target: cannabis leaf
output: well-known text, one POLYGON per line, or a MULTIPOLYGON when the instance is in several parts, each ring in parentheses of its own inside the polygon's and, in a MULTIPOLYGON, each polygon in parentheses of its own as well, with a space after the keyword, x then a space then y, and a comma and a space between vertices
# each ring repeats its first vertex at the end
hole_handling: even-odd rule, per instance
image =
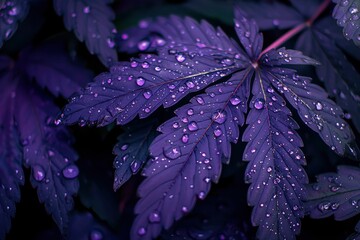
POLYGON ((360 59, 360 50, 352 44, 344 39, 340 28, 336 26, 335 21, 329 17, 325 17, 318 20, 317 18, 320 13, 325 10, 330 2, 329 0, 323 1, 303 1, 293 0, 291 2, 299 13, 288 15, 288 19, 279 18, 277 11, 280 5, 287 11, 294 12, 289 7, 280 3, 274 4, 259 4, 259 8, 266 7, 267 13, 266 15, 259 14, 251 3, 240 2, 241 6, 245 9, 250 16, 257 20, 261 29, 268 29, 292 27, 297 30, 288 33, 294 34, 301 31, 296 43, 296 49, 301 50, 307 55, 316 59, 322 64, 316 67, 316 73, 320 80, 324 82, 326 88, 331 97, 335 97, 338 104, 345 110, 349 112, 345 117, 351 118, 358 131, 360 130, 360 106, 359 101, 360 97, 360 87, 357 81, 360 77, 359 73, 349 60, 346 54, 350 55, 356 59, 360 59), (298 14, 302 15, 303 20, 299 22, 298 14), (269 19, 272 19, 272 24, 269 24, 269 19))
POLYGON ((89 0, 53 0, 56 13, 64 18, 64 24, 68 31, 73 30, 80 41, 84 41, 91 54, 97 54, 100 60, 104 65, 109 66, 112 62, 117 61, 117 55, 115 50, 114 35, 116 31, 115 27, 112 22, 115 16, 112 10, 108 5, 112 0, 97 1, 89 0))
MULTIPOLYGON (((5 239, 6 232, 9 231, 11 224, 11 218, 15 216, 15 203, 20 200, 20 185, 24 184, 24 176, 21 165, 22 165, 22 154, 18 130, 15 122, 13 118, 15 107, 13 101, 9 104, 8 100, 11 96, 11 92, 9 91, 1 94, 0 103, 2 107, 0 109, 0 129, 1 133, 0 146, 0 200, 0 227, 0 239, 5 239)), ((8 87, 3 79, 10 77, 9 75, 3 75, 0 83, 1 89, 8 87)))
POLYGON ((113 152, 117 155, 114 161, 115 172, 114 185, 114 190, 119 189, 132 175, 137 173, 142 167, 147 160, 149 156, 148 152, 148 148, 156 136, 156 121, 152 120, 144 123, 142 122, 135 122, 130 124, 126 126, 124 133, 119 136, 118 141, 114 148, 113 152))
POLYGON ((83 67, 79 64, 71 60, 69 55, 66 53, 67 51, 64 39, 57 39, 48 41, 39 46, 26 49, 22 52, 19 62, 20 67, 24 68, 24 71, 27 73, 28 77, 35 80, 39 86, 46 88, 56 97, 60 95, 64 97, 68 97, 76 91, 80 90, 80 87, 85 86, 86 84, 92 76, 91 72, 83 67))
MULTIPOLYGON (((312 183, 307 186, 307 196, 305 206, 310 213, 310 217, 315 218, 325 218, 334 215, 335 219, 336 220, 340 221, 348 219, 356 215, 360 212, 359 206, 360 194, 359 181, 360 183, 360 171, 358 167, 346 166, 338 166, 338 170, 337 173, 327 173, 317 176, 317 183, 312 183)), ((356 239, 355 237, 350 239, 356 239)))
MULTIPOLYGON (((182 19, 174 16, 163 22, 161 35, 166 41, 170 41, 157 49, 157 55, 147 54, 127 62, 118 63, 111 68, 109 73, 101 74, 84 90, 77 94, 65 108, 59 120, 67 124, 78 122, 82 125, 87 124, 106 125, 116 120, 118 124, 126 124, 138 115, 142 118, 146 117, 162 104, 166 107, 172 106, 187 94, 204 88, 209 84, 222 79, 223 81, 207 88, 204 93, 193 97, 190 103, 179 108, 175 112, 176 116, 162 124, 158 129, 162 133, 150 144, 149 151, 153 159, 147 163, 142 173, 146 178, 138 188, 140 199, 135 208, 136 217, 131 232, 131 239, 152 239, 158 236, 163 228, 168 229, 172 224, 190 211, 194 206, 196 198, 204 199, 210 190, 211 181, 218 182, 221 172, 221 164, 229 161, 231 150, 230 142, 237 143, 239 136, 239 126, 244 125, 250 91, 253 95, 250 105, 251 109, 247 119, 248 127, 243 136, 243 140, 248 142, 243 159, 250 162, 246 171, 246 181, 251 184, 248 194, 248 203, 254 207, 252 216, 253 224, 259 227, 257 235, 260 239, 294 239, 300 228, 300 219, 304 214, 302 201, 305 197, 305 185, 307 177, 301 165, 306 163, 301 149, 302 141, 295 131, 299 127, 291 117, 291 113, 281 95, 296 109, 301 119, 312 129, 338 154, 343 154, 355 137, 342 117, 342 110, 327 98, 327 94, 319 87, 310 83, 311 79, 297 75, 295 70, 288 69, 288 65, 318 65, 317 61, 305 56, 299 51, 283 49, 267 49, 262 52, 263 38, 254 20, 249 20, 241 10, 235 9, 235 27, 241 46, 228 38, 219 30, 215 30, 204 21, 200 24, 189 18, 182 19)), ((145 36, 149 31, 145 28, 145 36)))
MULTIPOLYGON (((71 62, 59 62, 58 67, 49 65, 43 75, 36 71, 36 67, 46 63, 41 63, 44 48, 30 48, 20 54, 19 60, 15 61, 4 55, 0 55, 0 64, 1 102, 0 119, 1 139, 0 164, 1 168, 0 187, 1 198, 0 205, 1 216, 0 221, 2 227, 0 231, 0 237, 3 238, 10 226, 10 219, 15 213, 15 202, 20 200, 19 185, 25 181, 21 167, 22 164, 31 169, 31 175, 30 180, 33 187, 37 189, 39 201, 44 203, 46 209, 52 216, 63 234, 66 230, 68 222, 68 212, 72 209, 73 203, 72 196, 77 192, 78 182, 76 178, 78 174, 78 169, 74 163, 77 158, 76 154, 70 146, 72 139, 64 126, 55 126, 54 121, 59 110, 53 102, 51 97, 32 81, 33 76, 41 85, 46 81, 46 86, 53 91, 54 95, 68 95, 70 90, 75 90, 79 88, 75 81, 65 89, 55 87, 57 79, 64 79, 61 71, 55 71, 51 67, 62 70, 61 66, 70 66, 71 62)), ((79 75, 89 73, 76 65, 71 67, 67 77, 73 79, 79 75)), ((70 59, 64 57, 65 53, 57 53, 58 60, 65 61, 70 59)))
POLYGON ((356 44, 354 45, 360 46, 360 12, 359 14, 360 6, 360 1, 358 0, 333 0, 333 2, 337 4, 333 11, 333 17, 337 20, 337 24, 342 27, 344 28, 343 33, 346 39, 350 40, 351 39, 356 44))
POLYGON ((241 55, 234 53, 238 52, 234 44, 220 29, 216 30, 205 21, 200 24, 190 18, 182 19, 174 16, 167 21, 173 24, 172 32, 181 32, 188 40, 168 48, 159 49, 158 55, 149 54, 143 55, 139 58, 133 59, 129 62, 120 62, 113 65, 108 73, 103 73, 96 77, 94 82, 89 84, 87 88, 72 98, 70 102, 65 108, 59 120, 69 125, 78 121, 80 125, 91 124, 103 126, 116 120, 118 124, 126 124, 138 115, 143 119, 148 116, 161 106, 169 107, 178 102, 189 93, 201 90, 208 85, 235 71, 238 66, 242 64, 241 55))
POLYGON ((4 41, 10 39, 17 29, 18 22, 23 20, 26 16, 28 12, 28 1, 20 0, 8 0, 6 1, 0 1, 0 47, 2 47, 4 41))

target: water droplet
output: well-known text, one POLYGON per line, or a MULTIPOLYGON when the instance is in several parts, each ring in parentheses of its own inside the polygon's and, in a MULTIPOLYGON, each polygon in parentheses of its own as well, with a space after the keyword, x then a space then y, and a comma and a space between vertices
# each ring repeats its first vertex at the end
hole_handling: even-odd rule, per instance
POLYGON ((140 165, 137 161, 133 161, 130 165, 131 170, 134 174, 135 173, 139 170, 140 166, 140 165))
POLYGON ((230 103, 234 106, 235 106, 239 105, 241 101, 240 98, 239 98, 235 96, 236 97, 232 97, 230 100, 230 103))
POLYGON ((138 77, 140 78, 137 78, 136 83, 138 86, 143 86, 145 83, 145 79, 141 78, 143 77, 138 77))
POLYGON ((194 110, 191 108, 189 108, 187 112, 188 115, 190 116, 194 114, 194 110))
POLYGON ((142 63, 142 68, 146 69, 150 67, 148 66, 150 66, 148 62, 146 62, 146 61, 142 63))
POLYGON ((272 22, 272 23, 274 26, 278 26, 279 24, 279 20, 278 19, 274 19, 272 22))
POLYGON ((259 98, 257 99, 256 99, 254 103, 254 107, 259 110, 263 109, 264 108, 265 100, 263 98, 259 98))
POLYGON ((187 143, 189 139, 189 136, 186 134, 185 133, 182 137, 182 139, 181 139, 183 143, 187 143))
POLYGON ((77 166, 72 164, 68 166, 63 169, 62 173, 65 178, 71 179, 77 177, 79 173, 79 170, 77 166))
POLYGON ((177 129, 179 127, 179 123, 178 122, 174 122, 172 126, 173 126, 173 128, 177 129))
POLYGON ((146 40, 141 40, 143 41, 138 42, 137 46, 140 51, 144 51, 148 49, 150 45, 150 42, 146 40))
POLYGON ((195 86, 195 84, 191 81, 187 81, 186 84, 188 88, 194 88, 195 86))
POLYGON ((334 203, 331 205, 331 209, 335 211, 336 210, 337 210, 340 204, 338 203, 334 203))
POLYGON ((267 169, 267 171, 269 174, 272 170, 272 167, 269 166, 267 169))
POLYGON ((110 48, 114 48, 115 44, 116 43, 112 40, 113 39, 107 38, 107 44, 109 47, 110 48))
POLYGON ((130 65, 133 69, 134 68, 138 66, 138 62, 134 61, 131 61, 130 65))
POLYGON ((201 191, 198 195, 198 198, 202 200, 205 199, 205 192, 201 191))
POLYGON ((194 131, 198 130, 198 126, 196 122, 194 121, 193 121, 189 123, 188 126, 189 131, 193 132, 194 131))
POLYGON ((83 8, 83 12, 86 14, 90 13, 90 6, 86 6, 83 8))
POLYGON ((173 160, 176 159, 181 156, 181 151, 179 147, 175 146, 176 147, 171 147, 167 149, 164 151, 164 155, 168 158, 173 160))
POLYGON ((45 177, 45 173, 44 169, 40 166, 39 165, 35 165, 32 170, 33 170, 33 176, 35 180, 39 182, 43 180, 45 177))
POLYGON ((123 144, 125 145, 122 145, 120 149, 123 151, 126 151, 128 149, 129 145, 127 144, 123 144))
POLYGON ((142 236, 146 234, 146 229, 142 227, 140 229, 139 227, 138 234, 138 235, 142 236))
POLYGON ((226 121, 226 112, 224 111, 218 110, 220 111, 218 111, 214 113, 213 112, 212 119, 213 121, 217 123, 222 124, 226 121))
POLYGON ((155 69, 155 71, 160 72, 161 70, 162 69, 158 66, 156 66, 155 69))
POLYGON ((184 55, 183 54, 180 54, 176 55, 176 60, 181 63, 185 61, 186 59, 184 55))
POLYGON ((143 93, 143 95, 145 99, 149 99, 152 95, 153 94, 149 91, 147 91, 143 93))
POLYGON ((187 207, 183 206, 182 208, 182 212, 187 213, 189 211, 187 207))
POLYGON ((217 137, 221 136, 222 132, 221 129, 215 129, 214 132, 215 137, 217 137))
POLYGON ((205 103, 203 98, 199 96, 199 97, 196 98, 196 101, 201 105, 203 105, 205 103))
POLYGON ((160 222, 160 215, 157 213, 151 213, 149 216, 148 220, 150 220, 148 221, 152 223, 156 223, 160 222))
POLYGON ((128 156, 130 155, 126 154, 122 157, 122 161, 124 162, 130 157, 128 156))
POLYGON ((318 209, 323 212, 327 211, 327 209, 328 211, 331 205, 331 203, 329 202, 322 202, 324 203, 320 203, 318 206, 318 209))
POLYGON ((320 111, 324 108, 323 107, 322 103, 318 102, 315 104, 316 110, 320 111))
POLYGON ((10 16, 16 16, 18 13, 18 8, 16 7, 14 7, 10 9, 8 13, 10 16))
POLYGON ((103 238, 103 234, 97 229, 93 229, 90 233, 89 239, 92 240, 102 240, 103 238))

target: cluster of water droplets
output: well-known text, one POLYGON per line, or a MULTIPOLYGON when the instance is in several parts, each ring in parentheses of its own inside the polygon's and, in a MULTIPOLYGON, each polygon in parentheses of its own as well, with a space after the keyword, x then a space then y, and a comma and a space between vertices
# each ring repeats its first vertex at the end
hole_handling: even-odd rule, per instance
POLYGON ((10 38, 14 32, 15 31, 14 27, 17 21, 23 17, 24 13, 25 11, 26 13, 26 2, 22 3, 20 2, 22 1, 4 1, 0 2, 0 26, 1 32, 4 31, 4 39, 6 40, 10 38))
MULTIPOLYGON (((357 1, 352 1, 352 5, 350 3, 351 1, 347 0, 341 0, 339 3, 339 8, 338 10, 334 12, 335 16, 338 20, 337 21, 339 25, 345 27, 349 29, 354 29, 355 33, 356 33, 355 39, 360 42, 360 35, 359 31, 355 31, 355 30, 359 28, 359 24, 358 22, 360 18, 360 7, 357 1), (339 18, 336 16, 340 16, 340 10, 341 12, 341 17, 339 18)), ((348 31, 344 31, 344 34, 347 39, 353 38, 353 36, 350 36, 348 31)))

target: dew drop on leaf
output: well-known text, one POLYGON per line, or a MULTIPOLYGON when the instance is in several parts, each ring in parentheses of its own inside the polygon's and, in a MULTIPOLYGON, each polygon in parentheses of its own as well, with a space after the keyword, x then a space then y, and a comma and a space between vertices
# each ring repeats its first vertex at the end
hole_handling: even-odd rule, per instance
POLYGON ((179 158, 181 155, 181 151, 179 147, 175 146, 176 147, 171 147, 167 149, 164 151, 164 155, 168 158, 173 160, 179 158))
POLYGON ((144 41, 140 41, 137 45, 137 46, 140 51, 144 51, 147 50, 150 45, 150 42, 146 40, 142 40, 144 41))
POLYGON ((194 121, 193 121, 189 123, 188 126, 189 131, 193 132, 194 131, 198 130, 198 127, 196 122, 194 121))
POLYGON ((226 112, 224 111, 215 111, 217 112, 213 113, 212 118, 213 121, 217 123, 222 124, 226 121, 226 112))
POLYGON ((128 149, 129 145, 127 144, 123 144, 125 145, 122 145, 120 149, 123 151, 126 151, 128 149))
POLYGON ((43 180, 45 177, 45 173, 44 169, 40 166, 39 165, 35 165, 33 168, 33 176, 35 180, 39 182, 43 180))
POLYGON ((70 165, 66 167, 65 167, 62 172, 63 176, 66 178, 71 179, 77 177, 79 173, 79 170, 77 166, 75 165, 70 165))
POLYGON ((236 97, 232 97, 230 100, 230 103, 234 106, 235 106, 239 105, 241 101, 240 98, 236 97))
POLYGON ((214 132, 215 137, 217 137, 221 136, 222 132, 221 129, 215 129, 214 132))
POLYGON ((183 143, 187 143, 189 139, 189 136, 186 134, 184 134, 181 139, 181 140, 183 143))
POLYGON ((146 234, 146 229, 142 227, 143 228, 139 228, 137 234, 138 232, 138 235, 142 236, 146 234))
POLYGON ((143 93, 143 95, 145 99, 149 99, 152 95, 153 94, 149 91, 147 91, 143 93))
POLYGON ((155 213, 152 213, 150 214, 148 220, 149 218, 149 222, 153 223, 157 223, 160 222, 160 216, 159 214, 154 212, 155 213))
POLYGON ((316 110, 320 111, 324 108, 323 107, 322 103, 318 102, 315 104, 316 110))
POLYGON ((254 107, 259 110, 263 109, 264 108, 265 100, 263 98, 259 98, 257 99, 256 99, 254 103, 254 107))
POLYGON ((145 79, 141 77, 139 77, 138 79, 137 77, 136 84, 139 86, 143 86, 145 83, 145 79))
POLYGON ((103 235, 98 229, 94 229, 90 232, 89 239, 92 240, 101 240, 103 239, 103 235))
POLYGON ((179 54, 176 56, 176 60, 181 63, 185 61, 186 59, 184 55, 183 54, 179 54))

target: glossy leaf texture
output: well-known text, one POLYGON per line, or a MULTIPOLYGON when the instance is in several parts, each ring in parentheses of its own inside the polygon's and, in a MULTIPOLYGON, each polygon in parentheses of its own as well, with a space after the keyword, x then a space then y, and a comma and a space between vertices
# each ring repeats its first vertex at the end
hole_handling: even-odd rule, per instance
POLYGON ((25 18, 28 12, 28 8, 29 8, 27 0, 4 0, 0 1, 0 49, 5 41, 11 38, 14 33, 16 32, 18 24, 21 21, 25 18))
MULTIPOLYGON (((78 190, 77 176, 79 171, 75 164, 77 155, 71 147, 72 139, 67 130, 64 126, 55 126, 54 121, 59 110, 52 101, 52 97, 32 81, 27 71, 26 63, 21 53, 19 58, 16 62, 3 54, 0 58, 1 105, 0 120, 2 144, 1 159, 1 196, 0 204, 2 213, 0 220, 4 225, 0 232, 2 236, 9 228, 10 218, 15 212, 14 202, 20 200, 20 195, 18 185, 24 182, 21 164, 31 169, 30 181, 33 187, 37 189, 39 200, 44 203, 46 209, 52 216, 62 233, 65 233, 69 218, 69 213, 73 206, 73 196, 78 190)), ((59 93, 63 94, 60 89, 59 93)))
MULTIPOLYGON (((334 215, 335 220, 342 221, 350 218, 360 213, 360 189, 359 185, 360 179, 360 169, 357 167, 342 165, 344 166, 338 166, 337 173, 327 173, 317 176, 317 182, 307 185, 307 197, 305 205, 306 209, 312 218, 325 218, 334 215)), ((356 239, 356 233, 354 236, 348 239, 356 239)), ((356 229, 359 235, 359 231, 358 226, 356 229)))
POLYGON ((310 128, 314 131, 317 132, 326 144, 339 155, 343 155, 345 151, 349 151, 356 156, 354 151, 351 147, 351 144, 354 140, 354 135, 349 126, 343 118, 343 112, 333 101, 327 98, 327 94, 323 89, 316 85, 310 83, 311 79, 306 77, 298 76, 294 70, 278 68, 273 67, 272 69, 268 69, 266 76, 272 83, 277 90, 282 93, 289 102, 297 111, 302 121, 310 128))
POLYGON ((180 31, 185 36, 193 36, 188 40, 192 43, 181 43, 160 48, 157 55, 151 54, 143 55, 128 62, 120 62, 112 66, 109 73, 103 73, 96 77, 94 82, 89 84, 86 89, 74 96, 64 110, 59 120, 67 124, 72 124, 78 122, 81 126, 86 124, 103 126, 115 121, 119 124, 126 124, 138 115, 143 119, 148 116, 161 106, 169 107, 178 102, 189 93, 197 91, 233 72, 244 64, 244 56, 238 46, 219 30, 215 29, 205 22, 199 24, 190 18, 181 19, 173 16, 174 31, 180 31), (181 31, 185 26, 188 30, 181 31), (222 41, 217 41, 221 37, 222 41))
POLYGON ((91 54, 96 54, 105 66, 110 66, 113 62, 117 61, 117 54, 114 48, 115 46, 114 38, 116 33, 116 29, 112 21, 115 17, 114 11, 107 5, 113 1, 109 0, 99 1, 93 0, 53 0, 55 10, 58 15, 63 16, 64 24, 68 31, 73 30, 75 34, 80 41, 84 41, 91 54))
POLYGON ((295 131, 298 127, 297 123, 291 118, 291 112, 286 106, 284 100, 271 85, 272 85, 267 76, 267 72, 257 72, 252 89, 253 97, 250 104, 251 109, 247 117, 247 123, 249 125, 243 135, 243 141, 248 142, 244 154, 243 159, 249 162, 245 174, 245 178, 246 182, 251 183, 248 193, 248 204, 254 207, 252 214, 252 224, 259 227, 256 236, 260 239, 295 239, 295 234, 300 233, 300 219, 304 214, 302 202, 305 196, 304 185, 307 181, 307 177, 305 172, 301 165, 305 163, 305 158, 300 148, 303 144, 301 139, 295 131))
POLYGON ((15 116, 18 123, 21 141, 24 147, 24 165, 31 168, 31 183, 33 187, 37 189, 39 201, 44 203, 46 210, 50 213, 62 232, 65 232, 68 222, 68 212, 72 209, 73 205, 72 196, 78 191, 78 183, 77 178, 79 171, 74 162, 78 156, 70 146, 71 143, 69 134, 64 126, 57 127, 54 123, 54 117, 58 113, 59 109, 44 96, 34 88, 24 85, 17 88, 15 102, 18 110, 15 116))
POLYGON ((163 17, 159 17, 154 20, 148 19, 143 20, 138 23, 138 26, 125 30, 117 35, 119 51, 129 52, 129 53, 149 51, 157 51, 158 49, 167 45, 175 44, 190 44, 198 46, 200 48, 213 48, 222 49, 233 53, 235 49, 233 40, 229 39, 223 31, 219 28, 216 29, 207 22, 203 20, 199 23, 189 17, 182 18, 173 15, 168 18, 163 17))
POLYGON ((343 27, 343 33, 346 39, 350 40, 351 39, 354 43, 356 45, 360 48, 360 1, 358 0, 333 0, 333 2, 337 4, 336 5, 333 11, 333 17, 337 20, 337 24, 342 27, 343 27))
POLYGON ((152 160, 143 171, 143 175, 147 177, 138 188, 138 193, 141 198, 135 208, 136 218, 132 228, 131 239, 152 239, 158 236, 162 228, 168 229, 174 221, 179 219, 193 208, 196 198, 204 199, 210 190, 211 181, 217 182, 221 172, 221 164, 229 161, 231 150, 230 142, 237 142, 239 135, 238 125, 244 124, 244 113, 246 109, 247 95, 249 94, 248 86, 252 70, 250 68, 235 74, 226 82, 207 88, 206 93, 194 97, 190 103, 176 110, 176 116, 163 124, 158 128, 162 133, 152 143, 149 149, 152 160))
MULTIPOLYGON (((347 56, 349 55, 357 60, 360 60, 360 50, 344 38, 340 27, 337 27, 335 21, 329 17, 324 17, 317 20, 303 30, 297 37, 295 49, 301 50, 305 54, 317 60, 322 64, 316 67, 316 73, 319 79, 323 82, 330 97, 335 97, 337 103, 341 108, 347 112, 345 117, 351 118, 358 131, 360 131, 360 88, 358 79, 360 79, 359 72, 351 62, 347 56)), ((293 0, 292 3, 300 15, 302 15, 303 21, 299 23, 299 19, 298 15, 289 15, 289 19, 283 20, 282 26, 295 27, 305 22, 314 15, 323 1, 307 1, 293 0)), ((267 9, 268 14, 266 18, 258 13, 255 8, 247 7, 248 3, 243 2, 239 4, 247 10, 247 14, 254 18, 258 21, 260 29, 267 29, 265 30, 275 29, 277 26, 264 23, 266 19, 271 18, 277 21, 278 15, 276 11, 278 7, 272 7, 269 5, 267 9)), ((290 7, 282 5, 286 8, 290 7)))
POLYGON ((114 160, 115 175, 113 187, 115 191, 121 187, 131 176, 139 172, 139 171, 147 161, 149 157, 148 149, 151 143, 155 138, 157 134, 156 129, 157 120, 150 120, 145 122, 139 121, 135 121, 129 125, 125 126, 125 132, 121 134, 118 138, 118 142, 115 146, 113 150, 114 154, 116 154, 116 158, 114 160))
POLYGON ((12 95, 12 91, 4 91, 4 89, 10 89, 14 87, 13 85, 7 85, 12 75, 4 73, 0 79, 1 92, 0 96, 0 105, 2 106, 0 110, 0 186, 0 239, 5 239, 5 235, 9 231, 11 224, 11 220, 15 215, 15 205, 20 199, 20 185, 24 185, 24 176, 22 168, 23 155, 21 143, 19 138, 18 129, 14 117, 15 108, 14 103, 9 101, 12 95))
POLYGON ((18 67, 23 69, 29 78, 35 80, 38 85, 49 90, 53 95, 57 97, 61 95, 66 98, 70 97, 73 93, 80 90, 80 88, 85 86, 92 78, 92 73, 78 63, 70 59, 65 43, 65 39, 55 39, 47 42, 39 46, 27 49, 22 52, 18 61, 19 62, 18 67))

